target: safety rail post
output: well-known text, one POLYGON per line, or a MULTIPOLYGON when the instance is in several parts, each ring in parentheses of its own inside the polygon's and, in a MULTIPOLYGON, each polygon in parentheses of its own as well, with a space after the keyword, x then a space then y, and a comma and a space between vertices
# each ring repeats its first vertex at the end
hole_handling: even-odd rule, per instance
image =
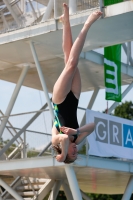
POLYGON ((27 154, 26 151, 27 147, 26 142, 26 131, 24 131, 23 136, 23 142, 21 148, 21 158, 27 158, 27 154))
POLYGON ((69 13, 72 14, 76 13, 77 11, 77 1, 75 0, 70 0, 69 3, 69 13))
POLYGON ((24 131, 23 136, 24 136, 23 141, 23 158, 27 158, 27 150, 26 137, 26 131, 24 131))
POLYGON ((102 18, 104 18, 105 15, 104 10, 104 1, 103 0, 99 0, 100 10, 102 12, 103 12, 102 18))

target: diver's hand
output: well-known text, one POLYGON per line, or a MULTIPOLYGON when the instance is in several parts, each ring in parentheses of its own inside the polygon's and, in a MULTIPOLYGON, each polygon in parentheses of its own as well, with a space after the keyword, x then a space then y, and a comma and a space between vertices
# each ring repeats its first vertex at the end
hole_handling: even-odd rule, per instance
POLYGON ((78 134, 77 133, 77 130, 75 129, 70 128, 66 127, 62 126, 64 127, 60 127, 60 130, 65 134, 69 136, 74 135, 78 134))
POLYGON ((56 156, 56 160, 59 162, 63 162, 65 160, 65 156, 64 156, 61 154, 60 154, 56 156))

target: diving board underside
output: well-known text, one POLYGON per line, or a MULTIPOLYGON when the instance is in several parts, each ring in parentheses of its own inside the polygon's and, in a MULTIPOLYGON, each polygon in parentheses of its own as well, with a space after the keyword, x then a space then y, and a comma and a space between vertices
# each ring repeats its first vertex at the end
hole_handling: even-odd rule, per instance
MULTIPOLYGON (((28 72, 23 85, 33 88, 37 89, 42 90, 42 87, 38 75, 34 62, 31 51, 28 41, 30 40, 34 42, 35 47, 40 64, 43 72, 47 87, 49 92, 52 92, 53 86, 63 69, 64 65, 64 61, 62 49, 62 24, 57 21, 58 30, 56 30, 55 23, 54 19, 50 21, 37 25, 14 31, 0 35, 0 79, 11 82, 17 83, 19 77, 22 69, 25 63, 28 63, 31 67, 28 72)), ((84 47, 82 52, 88 52, 88 51, 108 46, 133 40, 133 25, 132 27, 133 12, 128 12, 123 14, 122 14, 104 18, 97 21, 93 24, 88 33, 84 47)), ((87 91, 92 90, 96 87, 104 88, 104 70, 103 66, 86 60, 82 58, 79 62, 79 68, 81 76, 82 84, 82 91, 87 91)), ((78 14, 71 16, 71 22, 73 37, 74 40, 78 35, 82 27, 84 22, 91 11, 86 12, 78 14)), ((131 77, 126 75, 122 75, 122 81, 123 79, 122 85, 132 82, 131 77)))
MULTIPOLYGON (((119 160, 115 160, 111 159, 94 157, 90 156, 88 160, 86 156, 80 155, 76 162, 72 165, 76 174, 79 186, 82 191, 89 193, 93 193, 116 194, 120 194, 124 193, 125 189, 130 177, 133 172, 133 164, 130 162, 119 160)), ((57 180, 63 180, 67 179, 65 171, 65 165, 57 162, 51 157, 40 157, 36 158, 6 161, 2 161, 0 167, 0 175, 11 175, 16 177, 19 176, 23 176, 39 178, 43 178, 57 180)))

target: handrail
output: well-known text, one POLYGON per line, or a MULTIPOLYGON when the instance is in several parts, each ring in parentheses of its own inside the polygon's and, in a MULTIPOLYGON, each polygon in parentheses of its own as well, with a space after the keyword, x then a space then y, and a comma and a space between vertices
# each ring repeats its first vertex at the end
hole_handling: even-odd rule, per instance
MULTIPOLYGON (((47 135, 51 136, 51 134, 47 133, 41 132, 30 130, 26 129, 28 130, 25 131, 34 133, 39 134, 47 135)), ((14 127, 13 128, 17 130, 22 130, 20 128, 14 127)), ((7 126, 5 127, 7 128, 11 128, 13 127, 7 126)))
MULTIPOLYGON (((36 114, 30 119, 28 123, 26 123, 22 129, 7 143, 8 144, 4 146, 2 150, 0 150, 0 157, 13 143, 14 142, 15 142, 18 137, 27 129, 30 125, 41 113, 38 113, 36 114)), ((47 106, 47 102, 46 104, 40 109, 45 109, 47 106)))

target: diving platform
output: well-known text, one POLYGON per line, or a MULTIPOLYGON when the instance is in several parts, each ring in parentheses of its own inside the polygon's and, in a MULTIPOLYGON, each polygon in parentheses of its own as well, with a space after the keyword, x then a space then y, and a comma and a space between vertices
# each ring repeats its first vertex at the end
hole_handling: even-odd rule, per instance
MULTIPOLYGON (((26 64, 30 65, 27 75, 23 84, 25 86, 37 89, 42 90, 42 87, 39 79, 34 60, 31 50, 29 42, 32 42, 34 45, 38 59, 40 63, 47 87, 49 92, 52 93, 54 83, 55 83, 64 66, 64 59, 62 49, 62 24, 58 19, 51 19, 41 23, 34 25, 0 34, 0 79, 11 82, 16 83, 21 72, 22 68, 26 64)), ((105 8, 105 16, 93 24, 88 33, 85 44, 83 49, 84 55, 80 60, 79 65, 79 69, 81 73, 82 87, 82 91, 88 91, 92 90, 96 87, 104 88, 104 74, 103 65, 91 61, 86 59, 86 54, 92 50, 116 44, 122 44, 133 40, 133 27, 131 26, 133 17, 133 2, 127 1, 122 3, 105 8), (92 77, 94 77, 97 76, 91 81, 92 77), (117 7, 118 9, 114 9, 117 7)), ((87 10, 70 15, 70 19, 73 38, 75 40, 83 26, 83 25, 87 18, 94 10, 98 10, 100 8, 95 8, 87 10)), ((126 84, 132 81, 132 73, 129 74, 125 73, 126 75, 122 74, 122 80, 127 80, 126 82, 122 82, 122 85, 126 84)))
MULTIPOLYGON (((73 167, 74 171, 76 175, 79 187, 82 191, 86 193, 119 194, 123 194, 130 177, 133 172, 133 164, 131 161, 114 159, 112 158, 104 158, 89 156, 79 155, 77 160, 73 163, 75 164, 67 165, 73 167)), ((38 178, 51 179, 55 181, 58 180, 64 181, 68 184, 67 176, 65 170, 66 165, 63 164, 56 161, 53 157, 49 156, 42 156, 44 157, 31 158, 21 159, 6 161, 2 161, 0 165, 0 175, 12 175, 15 177, 19 176, 24 177, 28 176, 29 177, 38 178)))
MULTIPOLYGON (((0 23, 0 79, 9 82, 15 83, 16 85, 5 114, 0 111, 0 138, 5 128, 9 130, 14 128, 12 138, 0 148, 0 200, 7 200, 11 199, 24 200, 42 200, 49 194, 48 200, 55 200, 60 189, 64 190, 68 200, 82 200, 80 199, 91 200, 85 193, 123 194, 122 200, 129 200, 133 190, 133 165, 132 160, 114 158, 108 158, 88 155, 88 148, 85 155, 78 155, 78 159, 72 164, 67 165, 56 161, 51 151, 49 156, 42 156, 45 151, 50 147, 51 143, 47 144, 37 157, 28 158, 26 153, 27 149, 26 130, 35 120, 38 116, 47 110, 51 115, 51 124, 54 117, 50 99, 48 93, 52 93, 54 84, 62 71, 64 67, 64 58, 62 48, 62 24, 59 20, 59 17, 62 12, 62 8, 57 1, 52 0, 38 1, 27 0, 9 1, 4 0, 0 2, 1 9, 0 12, 1 16, 0 23), (12 109, 22 86, 45 91, 46 104, 20 129, 15 129, 9 121, 12 109), (17 144, 10 155, 6 155, 6 152, 14 143, 17 144), (6 183, 6 177, 12 177, 15 179, 10 185, 6 183)), ((102 0, 95 0, 83 1, 69 0, 70 16, 70 22, 74 41, 77 37, 87 18, 92 12, 100 9, 103 13, 102 18, 96 21, 89 30, 83 50, 80 56, 78 67, 81 75, 82 85, 82 92, 89 91, 93 91, 91 99, 84 111, 88 108, 91 109, 101 88, 105 88, 104 83, 104 56, 94 50, 121 43, 128 61, 121 64, 122 85, 129 85, 123 93, 122 98, 133 88, 133 64, 131 43, 133 40, 133 28, 132 24, 133 18, 133 1, 124 0, 123 2, 113 5, 105 7, 103 5, 102 0)), ((109 115, 118 104, 115 102, 108 110, 109 115)), ((81 125, 86 123, 84 114, 81 125)), ((86 148, 90 145, 86 142, 86 148)), ((83 146, 84 142, 79 149, 83 146)))

